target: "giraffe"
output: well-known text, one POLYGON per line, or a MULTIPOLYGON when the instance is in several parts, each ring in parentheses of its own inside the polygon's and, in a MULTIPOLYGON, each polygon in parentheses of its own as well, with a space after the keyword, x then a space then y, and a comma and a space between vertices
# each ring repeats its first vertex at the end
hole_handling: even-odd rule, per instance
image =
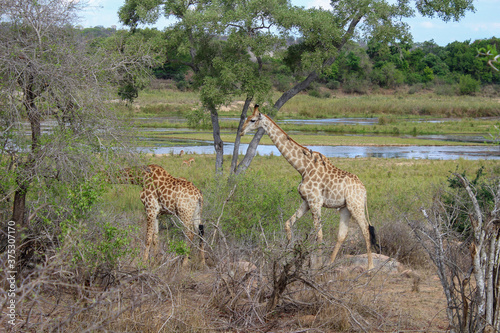
MULTIPOLYGON (((160 214, 168 214, 177 216, 182 222, 188 242, 194 247, 193 239, 197 233, 200 238, 200 257, 202 266, 205 262, 203 244, 204 227, 201 223, 201 214, 203 203, 203 197, 201 191, 190 182, 183 178, 176 178, 172 176, 160 166, 153 164, 136 168, 128 168, 120 170, 117 179, 118 183, 138 185, 143 187, 140 194, 140 198, 145 208, 147 219, 146 246, 144 254, 144 260, 148 261, 151 244, 156 254, 158 246, 158 223, 157 216, 160 214)), ((187 257, 184 257, 183 266, 187 264, 187 257)))
POLYGON ((292 233, 291 228, 295 222, 309 210, 311 210, 316 234, 316 240, 321 244, 323 240, 323 236, 321 224, 321 207, 340 209, 340 219, 338 235, 338 239, 328 263, 333 263, 341 246, 348 234, 348 224, 351 218, 357 222, 362 232, 366 244, 369 270, 373 268, 371 246, 376 244, 374 229, 365 216, 365 209, 368 214, 366 189, 357 176, 336 167, 322 154, 311 150, 297 143, 270 118, 266 115, 259 112, 258 105, 255 105, 253 113, 246 120, 240 132, 241 137, 250 131, 263 128, 284 157, 302 176, 302 180, 297 189, 302 199, 301 205, 298 209, 285 223, 287 239, 291 240, 292 233))

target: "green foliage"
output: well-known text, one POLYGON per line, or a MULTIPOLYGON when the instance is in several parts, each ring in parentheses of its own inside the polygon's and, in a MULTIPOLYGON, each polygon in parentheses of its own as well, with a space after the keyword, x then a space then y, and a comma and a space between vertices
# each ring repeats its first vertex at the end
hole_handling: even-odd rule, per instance
POLYGON ((459 79, 459 94, 462 95, 474 95, 479 89, 480 83, 469 75, 461 75, 459 79))
POLYGON ((211 127, 210 115, 209 114, 206 110, 205 108, 197 108, 193 110, 186 114, 187 124, 188 128, 203 129, 210 129, 211 127))
MULTIPOLYGON (((62 183, 58 184, 61 186, 51 186, 52 192, 53 194, 62 195, 65 191, 68 203, 67 205, 55 207, 58 216, 62 218, 59 224, 60 230, 59 239, 64 245, 64 241, 68 234, 74 230, 80 223, 84 219, 90 214, 94 206, 101 200, 104 189, 103 183, 98 177, 94 177, 88 181, 85 181, 81 183, 71 184, 68 186, 62 183)), ((51 223, 51 219, 47 219, 47 222, 51 223)))
POLYGON ((129 80, 122 82, 118 89, 118 94, 122 100, 125 100, 130 104, 138 97, 139 87, 135 85, 135 84, 132 80, 129 80))
POLYGON ((298 195, 295 189, 298 184, 292 184, 288 181, 284 181, 274 177, 271 177, 263 171, 249 171, 246 175, 238 179, 238 183, 237 188, 226 209, 228 210, 225 220, 222 224, 224 231, 236 238, 244 239, 253 241, 259 238, 261 234, 270 235, 281 230, 284 218, 288 218, 293 212, 296 207, 290 206, 290 203, 299 204, 298 195))
POLYGON ((321 96, 320 92, 317 90, 311 90, 308 92, 309 96, 313 97, 320 98, 321 96))
POLYGON ((497 51, 496 47, 496 43, 492 45, 486 45, 486 47, 482 47, 478 48, 478 55, 485 57, 483 58, 494 70, 498 71, 500 70, 496 67, 499 62, 500 64, 500 56, 497 51))
MULTIPOLYGON (((469 196, 464 187, 456 175, 451 175, 448 179, 448 184, 449 192, 443 194, 443 202, 452 220, 452 224, 455 230, 463 235, 464 239, 470 235, 471 231, 471 213, 473 205, 470 201, 469 196)), ((478 202, 479 206, 483 212, 490 212, 493 208, 495 204, 494 197, 492 189, 498 188, 500 179, 488 177, 483 166, 475 171, 474 179, 470 183, 472 189, 478 202)), ((466 171, 462 171, 461 176, 466 178, 466 171)))
POLYGON ((137 251, 130 247, 131 240, 130 235, 131 229, 121 229, 113 225, 108 221, 104 221, 96 224, 92 233, 84 225, 80 225, 80 230, 74 229, 71 231, 81 239, 75 240, 72 236, 67 236, 73 238, 73 243, 71 246, 73 257, 72 262, 78 267, 83 267, 91 273, 98 269, 104 268, 114 270, 122 257, 131 254, 136 254, 137 251))
POLYGON ((91 180, 67 189, 68 206, 58 210, 60 214, 68 210, 69 214, 59 223, 60 227, 59 239, 61 244, 61 249, 70 249, 72 263, 92 276, 104 268, 111 270, 115 269, 122 257, 138 252, 129 246, 131 241, 130 234, 133 228, 123 228, 110 222, 109 217, 95 209, 102 200, 105 189, 102 180, 94 176, 91 180))
POLYGON ((375 83, 382 87, 393 88, 401 85, 404 81, 404 76, 402 72, 396 68, 396 66, 392 63, 386 63, 380 68, 375 69, 371 74, 371 80, 375 83))
POLYGON ((347 93, 351 93, 364 94, 368 93, 369 90, 371 86, 369 81, 365 79, 366 80, 361 80, 354 74, 352 74, 345 78, 345 80, 342 86, 343 91, 347 93))
POLYGON ((168 247, 170 252, 180 256, 189 256, 190 252, 190 246, 183 240, 178 239, 174 239, 169 241, 168 247))

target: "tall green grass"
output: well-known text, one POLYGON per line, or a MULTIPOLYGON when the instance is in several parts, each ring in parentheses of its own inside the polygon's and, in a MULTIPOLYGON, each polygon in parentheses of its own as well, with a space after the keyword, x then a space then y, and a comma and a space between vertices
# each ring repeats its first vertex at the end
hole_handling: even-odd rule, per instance
MULTIPOLYGON (((319 98, 303 93, 297 95, 282 107, 278 114, 277 118, 317 118, 340 117, 371 117, 383 114, 410 117, 421 117, 425 116, 438 117, 471 117, 500 116, 500 103, 497 99, 478 96, 443 96, 432 93, 411 94, 405 93, 398 93, 391 95, 378 94, 364 95, 337 95, 333 90, 331 98, 319 98)), ((165 116, 178 111, 174 106, 185 105, 186 109, 181 110, 185 112, 199 107, 199 96, 197 92, 188 91, 184 92, 173 89, 148 89, 140 92, 135 104, 136 114, 141 115, 152 111, 152 105, 156 105, 156 114, 165 116)), ((240 115, 242 104, 234 103, 227 111, 222 111, 220 115, 240 115)), ((280 93, 275 93, 272 100, 276 100, 280 97, 280 93)), ((255 103, 262 103, 262 101, 255 101, 255 103)), ((245 100, 242 96, 239 101, 245 100)))
MULTIPOLYGON (((246 174, 239 179, 234 193, 230 195, 231 185, 227 185, 226 178, 214 178, 214 156, 197 155, 179 156, 169 155, 167 156, 149 156, 147 163, 156 163, 162 166, 175 177, 185 177, 201 189, 205 197, 205 204, 203 217, 210 229, 210 224, 219 221, 223 230, 230 235, 254 240, 266 237, 270 239, 283 236, 283 224, 299 206, 301 201, 297 188, 301 178, 297 171, 280 156, 257 156, 246 174), (182 161, 188 157, 195 157, 195 163, 190 167, 182 166, 182 161), (225 201, 224 211, 221 210, 225 201)), ((420 207, 430 203, 438 188, 446 187, 446 179, 454 172, 465 172, 473 178, 477 169, 483 166, 488 176, 500 176, 500 166, 499 161, 471 160, 444 161, 438 160, 414 160, 370 158, 356 159, 332 159, 332 163, 343 170, 356 174, 367 188, 369 215, 372 223, 378 227, 395 220, 402 214, 419 214, 420 207)), ((119 210, 130 211, 132 207, 136 214, 141 214, 143 208, 139 200, 139 188, 126 185, 116 185, 105 199, 119 210), (122 186, 120 194, 116 192, 116 186, 122 186)), ((335 231, 339 217, 337 211, 332 209, 323 209, 323 221, 326 235, 325 239, 336 239, 335 231)), ((308 232, 312 230, 312 220, 309 212, 296 224, 296 232, 308 232)), ((225 157, 224 162, 226 171, 230 163, 229 157, 225 157)))
POLYGON ((399 95, 384 95, 342 96, 325 99, 321 99, 302 94, 295 96, 292 102, 285 104, 280 112, 282 116, 292 117, 313 118, 342 117, 370 117, 382 114, 415 117, 429 116, 436 117, 477 117, 500 116, 500 104, 498 100, 484 97, 460 96, 451 97, 447 96, 440 96, 429 93, 414 95, 405 94, 399 95))

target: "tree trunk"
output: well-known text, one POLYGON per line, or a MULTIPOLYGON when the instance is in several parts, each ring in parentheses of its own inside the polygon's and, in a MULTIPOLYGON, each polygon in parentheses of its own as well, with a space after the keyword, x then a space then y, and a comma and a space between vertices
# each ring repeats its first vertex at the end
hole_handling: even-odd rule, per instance
POLYGON ((15 222, 17 226, 21 228, 25 227, 24 222, 25 209, 26 205, 26 200, 27 186, 25 185, 21 185, 17 191, 15 192, 13 206, 13 212, 11 220, 15 222))
MULTIPOLYGON (((24 98, 23 103, 27 111, 28 118, 30 122, 31 138, 31 150, 28 154, 26 162, 19 164, 16 179, 17 190, 15 191, 14 198, 12 216, 11 220, 15 222, 16 228, 16 262, 18 266, 18 270, 21 270, 21 263, 20 256, 22 244, 22 235, 27 227, 25 215, 26 213, 26 198, 32 178, 35 173, 35 166, 40 154, 41 122, 40 117, 40 113, 35 103, 36 95, 33 90, 34 85, 32 76, 28 74, 24 87, 24 98)), ((25 83, 21 81, 20 83, 25 83)))
POLYGON ((250 103, 253 98, 254 97, 251 97, 247 96, 241 113, 240 120, 235 139, 232 160, 230 170, 230 174, 234 174, 236 171, 238 157, 241 138, 239 134, 244 123, 246 119, 248 110, 250 103))
POLYGON ((215 168, 216 174, 223 174, 223 142, 220 136, 220 128, 218 118, 218 112, 214 107, 210 109, 211 118, 213 130, 214 143, 214 147, 216 152, 216 163, 215 168))

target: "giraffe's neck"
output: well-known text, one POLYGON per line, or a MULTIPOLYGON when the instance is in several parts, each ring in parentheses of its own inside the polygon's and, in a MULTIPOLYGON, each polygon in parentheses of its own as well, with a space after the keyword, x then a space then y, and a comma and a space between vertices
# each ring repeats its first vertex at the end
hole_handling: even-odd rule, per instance
POLYGON ((289 136, 271 119, 266 115, 264 115, 265 126, 264 128, 270 138, 286 160, 302 175, 305 171, 305 169, 311 157, 311 152, 305 147, 297 143, 289 136))
POLYGON ((138 185, 143 186, 144 184, 144 171, 136 168, 127 168, 120 170, 116 178, 112 181, 113 183, 122 184, 127 184, 138 185))

